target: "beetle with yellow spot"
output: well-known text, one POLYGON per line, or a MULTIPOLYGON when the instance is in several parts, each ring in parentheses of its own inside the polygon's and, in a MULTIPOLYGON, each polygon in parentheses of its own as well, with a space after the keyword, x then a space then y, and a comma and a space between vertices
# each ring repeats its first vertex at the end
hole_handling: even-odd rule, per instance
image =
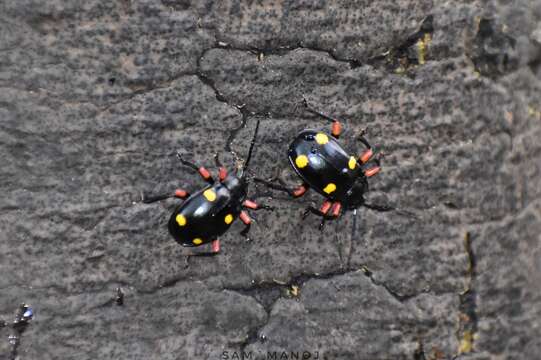
POLYGON ((235 174, 228 174, 216 155, 216 163, 219 168, 219 181, 215 181, 208 170, 185 160, 180 154, 176 154, 182 163, 197 171, 209 185, 203 189, 190 196, 186 190, 178 189, 174 192, 151 197, 144 197, 143 202, 150 203, 174 197, 186 200, 175 209, 171 216, 168 225, 169 232, 180 245, 189 247, 200 246, 211 242, 211 252, 215 254, 220 251, 219 237, 227 231, 235 219, 239 218, 246 225, 241 234, 246 237, 251 225, 251 220, 247 212, 243 208, 255 210, 260 209, 272 209, 268 206, 263 206, 247 199, 248 181, 246 177, 249 163, 253 152, 259 126, 258 120, 244 166, 235 174))
POLYGON ((379 156, 373 158, 374 150, 364 137, 364 130, 357 139, 368 149, 358 157, 348 154, 343 148, 338 141, 342 128, 341 122, 310 107, 304 99, 307 110, 332 122, 331 133, 314 130, 303 130, 295 138, 290 145, 288 151, 288 158, 291 165, 303 183, 295 189, 289 189, 281 179, 274 179, 270 181, 262 179, 255 179, 275 189, 285 191, 294 197, 300 197, 311 187, 326 198, 319 210, 309 206, 303 216, 311 212, 323 217, 320 226, 322 230, 326 219, 338 218, 343 208, 347 210, 354 210, 361 206, 383 211, 391 210, 391 207, 369 204, 365 203, 363 195, 368 191, 368 178, 380 172, 380 165, 379 156), (364 169, 369 162, 374 162, 375 166, 364 169), (273 181, 277 180, 278 184, 273 181))

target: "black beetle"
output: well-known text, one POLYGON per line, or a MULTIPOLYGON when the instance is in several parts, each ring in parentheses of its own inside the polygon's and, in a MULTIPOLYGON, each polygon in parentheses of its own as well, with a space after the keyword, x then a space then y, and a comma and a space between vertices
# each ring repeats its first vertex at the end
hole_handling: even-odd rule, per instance
POLYGON ((203 245, 211 242, 212 253, 218 253, 220 249, 219 237, 229 229, 235 219, 240 218, 247 227, 240 233, 246 237, 252 221, 243 208, 255 209, 273 209, 268 206, 261 206, 253 201, 247 199, 248 182, 246 176, 249 164, 255 144, 260 122, 258 118, 253 137, 244 166, 238 169, 237 175, 229 174, 221 164, 217 155, 215 156, 216 164, 219 168, 219 182, 215 181, 208 170, 185 160, 178 152, 177 155, 182 163, 197 171, 210 185, 191 195, 185 190, 178 189, 171 193, 150 197, 145 197, 142 202, 150 203, 174 197, 186 200, 177 207, 171 216, 168 225, 169 232, 180 245, 190 247, 203 245))
POLYGON ((364 153, 357 157, 348 154, 337 141, 342 131, 342 125, 338 120, 309 107, 305 98, 304 103, 307 110, 331 122, 331 134, 322 131, 312 130, 304 130, 299 133, 290 145, 288 151, 288 158, 291 165, 297 174, 303 181, 302 185, 290 190, 280 178, 275 178, 279 184, 259 178, 255 180, 275 189, 285 191, 292 197, 300 197, 311 187, 326 198, 319 210, 311 206, 307 208, 303 215, 304 218, 311 212, 322 217, 320 229, 324 226, 325 220, 339 217, 342 208, 349 210, 355 210, 361 206, 381 211, 388 211, 394 209, 390 207, 365 203, 363 195, 368 191, 368 178, 380 172, 380 153, 375 158, 373 148, 364 137, 364 129, 358 138, 367 149, 364 153), (366 169, 363 168, 372 160, 376 165, 366 169))

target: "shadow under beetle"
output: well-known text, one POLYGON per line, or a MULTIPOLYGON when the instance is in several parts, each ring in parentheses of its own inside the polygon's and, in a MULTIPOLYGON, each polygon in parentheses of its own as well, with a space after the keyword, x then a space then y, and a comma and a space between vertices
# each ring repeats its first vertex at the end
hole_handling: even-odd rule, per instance
POLYGON ((393 210, 393 207, 375 205, 365 203, 363 195, 368 191, 368 178, 375 175, 381 170, 380 163, 381 153, 374 157, 374 151, 372 147, 364 137, 365 130, 358 136, 358 140, 367 148, 358 158, 347 153, 337 141, 342 131, 342 125, 338 120, 329 116, 310 107, 304 98, 303 103, 307 110, 331 122, 331 133, 306 129, 300 132, 289 146, 288 153, 289 162, 303 183, 295 189, 289 189, 281 178, 275 178, 269 181, 256 178, 255 180, 277 190, 286 191, 291 197, 299 197, 305 194, 308 189, 312 188, 326 198, 320 208, 308 207, 304 213, 303 218, 311 212, 322 217, 319 228, 323 229, 326 220, 338 218, 343 208, 354 211, 361 206, 381 211, 393 210), (364 169, 372 161, 375 166, 364 169))
POLYGON ((252 220, 244 208, 255 210, 260 209, 273 210, 268 206, 261 206, 253 201, 247 199, 248 182, 246 177, 250 160, 253 152, 260 123, 258 119, 246 160, 243 167, 239 168, 236 174, 228 174, 227 170, 221 164, 217 154, 215 158, 216 164, 219 168, 218 175, 219 181, 215 181, 208 170, 184 159, 178 152, 177 155, 183 164, 197 171, 209 185, 201 190, 191 195, 185 189, 178 189, 173 192, 155 196, 142 198, 144 203, 150 203, 174 197, 186 200, 175 209, 168 223, 168 229, 173 238, 182 246, 193 247, 211 243, 211 253, 216 255, 220 250, 220 243, 218 237, 225 233, 238 217, 246 225, 241 234, 247 236, 252 220))

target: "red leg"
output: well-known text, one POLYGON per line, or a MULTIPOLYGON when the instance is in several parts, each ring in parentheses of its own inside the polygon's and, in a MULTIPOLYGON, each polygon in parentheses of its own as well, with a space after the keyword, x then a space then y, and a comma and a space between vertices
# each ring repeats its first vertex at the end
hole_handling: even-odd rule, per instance
POLYGON ((247 199, 243 202, 243 206, 247 208, 255 210, 256 209, 258 209, 258 204, 253 201, 247 199))
POLYGON ((214 181, 209 171, 204 167, 203 166, 199 167, 193 163, 184 159, 180 153, 177 153, 177 156, 181 162, 183 164, 197 171, 205 181, 212 184, 214 181))
POLYGON ((378 166, 371 168, 365 171, 364 173, 366 177, 370 177, 377 174, 377 173, 382 169, 378 166))
POLYGON ((331 208, 332 204, 333 203, 327 200, 321 205, 320 210, 321 214, 326 215, 329 211, 331 208))
POLYGON ((174 196, 178 198, 184 199, 188 197, 189 195, 186 190, 180 189, 176 189, 178 190, 175 190, 174 196))
POLYGON ((303 219, 311 212, 317 215, 322 216, 322 219, 320 224, 319 227, 320 230, 323 230, 327 216, 328 213, 332 206, 333 205, 331 201, 326 200, 322 205, 319 210, 311 206, 307 208, 303 214, 303 219))
POLYGON ((219 180, 221 181, 225 180, 225 179, 227 176, 227 171, 224 167, 220 167, 219 170, 219 180))
POLYGON ((198 171, 202 178, 206 181, 212 181, 212 177, 210 173, 207 169, 203 167, 199 167, 198 171))
POLYGON ((170 198, 175 197, 183 199, 187 198, 190 194, 188 192, 182 189, 178 189, 173 193, 169 193, 148 197, 143 197, 142 202, 145 203, 151 203, 163 200, 170 198))
POLYGON ((331 215, 334 217, 338 217, 340 215, 341 207, 341 203, 339 202, 334 202, 331 209, 331 215))
POLYGON ((246 226, 240 234, 245 237, 249 240, 248 235, 248 233, 251 227, 251 223, 252 221, 248 214, 244 211, 241 211, 239 218, 241 219, 241 220, 246 226))
POLYGON ((372 149, 369 149, 365 151, 359 158, 362 164, 364 164, 368 162, 373 155, 373 153, 372 149))
POLYGON ((211 242, 211 249, 212 253, 219 253, 220 251, 220 241, 221 240, 217 239, 211 242))
POLYGON ((292 191, 292 196, 295 197, 300 197, 305 194, 308 189, 308 186, 304 184, 301 185, 292 191))
POLYGON ((305 194, 309 188, 308 184, 303 183, 303 184, 292 190, 286 186, 283 180, 279 178, 276 178, 273 180, 279 183, 277 184, 273 182, 258 178, 253 179, 273 189, 286 192, 293 197, 299 197, 305 194))
POLYGON ((244 224, 249 225, 250 225, 252 220, 251 219, 248 214, 244 211, 241 211, 240 215, 239 217, 244 224))
POLYGON ((263 209, 273 211, 274 209, 273 207, 266 205, 257 204, 257 203, 251 200, 248 199, 243 202, 243 207, 254 210, 259 210, 263 209))
POLYGON ((338 138, 340 135, 342 131, 342 127, 341 123, 337 120, 334 120, 331 126, 331 134, 336 138, 338 138))
POLYGON ((332 122, 331 129, 331 133, 333 137, 338 138, 340 135, 342 131, 342 126, 340 122, 336 119, 317 110, 310 107, 306 99, 303 99, 305 105, 308 111, 312 112, 312 113, 316 114, 325 119, 332 122))

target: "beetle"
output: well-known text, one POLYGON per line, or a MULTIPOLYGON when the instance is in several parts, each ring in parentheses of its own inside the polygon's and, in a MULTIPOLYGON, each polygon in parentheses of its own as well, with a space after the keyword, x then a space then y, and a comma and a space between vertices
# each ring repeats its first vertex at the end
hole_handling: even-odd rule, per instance
POLYGON ((258 118, 246 160, 243 166, 239 168, 236 174, 228 174, 216 154, 215 159, 218 169, 218 181, 215 181, 210 172, 205 168, 184 159, 180 153, 176 153, 182 164, 189 167, 198 172, 203 179, 208 183, 206 187, 191 195, 184 189, 177 189, 173 192, 155 196, 142 198, 144 203, 151 203, 174 197, 184 200, 173 212, 168 223, 169 232, 176 242, 185 247, 195 247, 211 243, 211 254, 217 254, 220 250, 220 244, 219 237, 225 233, 238 217, 245 225, 242 235, 247 236, 252 221, 245 209, 257 210, 262 209, 273 210, 270 206, 259 205, 254 201, 247 199, 248 180, 246 176, 256 141, 260 122, 258 118))
POLYGON ((391 207, 365 203, 364 195, 368 190, 368 178, 374 176, 381 170, 380 159, 382 154, 374 155, 374 149, 365 138, 365 130, 357 137, 367 149, 358 157, 348 154, 338 142, 342 129, 340 121, 317 110, 310 107, 306 99, 303 99, 304 106, 308 111, 325 119, 331 123, 331 134, 322 131, 307 129, 301 131, 294 139, 289 146, 287 154, 289 162, 298 176, 302 179, 302 184, 294 189, 289 189, 281 178, 275 178, 269 181, 257 177, 255 180, 275 189, 287 192, 292 197, 298 198, 305 194, 310 187, 324 196, 325 200, 319 209, 309 206, 303 214, 303 218, 312 213, 322 217, 319 228, 323 229, 326 220, 339 218, 342 209, 355 211, 362 206, 381 211, 388 211, 394 209, 391 207), (365 169, 370 162, 376 165, 365 169))

